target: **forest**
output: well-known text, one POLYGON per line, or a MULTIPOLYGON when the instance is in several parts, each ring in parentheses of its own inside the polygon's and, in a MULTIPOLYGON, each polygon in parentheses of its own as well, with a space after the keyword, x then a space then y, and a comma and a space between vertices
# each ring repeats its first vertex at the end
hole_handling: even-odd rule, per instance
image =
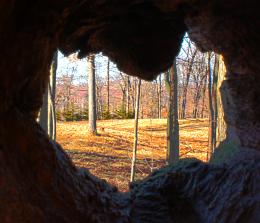
POLYGON ((134 181, 137 174, 136 179, 141 179, 158 169, 168 164, 174 164, 181 158, 195 158, 205 161, 209 161, 215 149, 225 138, 225 134, 219 132, 225 132, 225 123, 223 119, 222 103, 219 88, 225 76, 225 66, 220 55, 212 52, 204 53, 200 51, 186 34, 183 40, 182 47, 171 68, 158 76, 154 81, 146 81, 122 72, 117 67, 108 57, 98 54, 79 60, 76 53, 65 58, 61 53, 56 53, 52 64, 49 88, 44 97, 44 103, 39 116, 39 121, 48 134, 62 144, 67 152, 78 166, 89 168, 92 172, 123 190, 127 190, 129 181, 134 181), (95 165, 100 162, 99 168, 95 165))
MULTIPOLYGON (((179 76, 178 85, 178 98, 179 116, 181 119, 190 118, 204 118, 208 117, 208 58, 209 55, 211 65, 212 73, 215 61, 215 54, 207 55, 200 52, 187 36, 184 40, 183 46, 180 53, 176 59, 177 71, 179 76)), ((97 107, 97 119, 126 118, 133 118, 135 107, 135 101, 138 78, 130 76, 118 70, 115 64, 110 61, 107 57, 97 54, 94 60, 97 107)), ((60 58, 65 61, 58 70, 55 102, 57 115, 59 120, 80 120, 88 119, 88 80, 87 63, 86 59, 79 61, 74 53, 68 59, 60 58), (85 70, 82 70, 82 66, 85 66, 85 70)), ((146 92, 141 94, 140 113, 140 118, 166 118, 168 106, 168 85, 166 81, 167 72, 160 75, 153 82, 143 81, 141 85, 141 92, 146 92)))

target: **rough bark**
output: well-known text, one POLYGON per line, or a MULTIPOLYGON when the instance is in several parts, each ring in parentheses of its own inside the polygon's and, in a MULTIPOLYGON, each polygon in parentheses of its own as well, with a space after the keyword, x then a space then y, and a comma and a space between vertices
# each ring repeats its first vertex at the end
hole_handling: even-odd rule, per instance
POLYGON ((218 9, 210 12, 205 9, 209 6, 202 7, 199 11, 197 15, 191 15, 186 18, 186 23, 190 30, 189 32, 190 36, 202 50, 212 50, 223 55, 225 59, 227 70, 226 80, 222 84, 221 88, 225 118, 227 125, 227 141, 231 150, 236 151, 236 148, 250 148, 259 150, 260 142, 260 119, 258 115, 260 111, 259 100, 260 91, 258 85, 260 77, 260 69, 257 65, 260 59, 259 54, 259 46, 256 47, 260 33, 253 31, 256 27, 260 28, 260 23, 256 16, 256 1, 240 2, 235 3, 229 0, 224 6, 221 1, 210 6, 212 10, 218 9), (217 21, 219 21, 222 24, 218 25, 217 21), (248 41, 243 41, 246 39, 251 39, 248 41), (231 14, 227 14, 228 10, 231 14), (236 6, 236 11, 233 10, 236 6))
POLYGON ((132 212, 131 214, 133 222, 146 222, 159 223, 163 222, 168 223, 176 222, 181 223, 195 223, 199 222, 216 223, 222 222, 243 223, 252 223, 260 221, 259 210, 259 202, 253 194, 259 194, 259 186, 256 179, 259 178, 259 162, 253 159, 247 160, 242 159, 231 163, 227 166, 215 166, 207 164, 194 160, 182 160, 176 165, 154 172, 151 176, 140 183, 132 185, 131 196, 133 200, 132 212), (250 197, 250 201, 246 199, 250 197))
POLYGON ((177 73, 176 62, 175 60, 172 66, 167 74, 165 78, 169 95, 168 111, 167 120, 167 151, 166 160, 168 164, 172 164, 176 163, 179 159, 179 132, 178 111, 178 78, 177 73))
POLYGON ((250 223, 260 222, 259 216, 260 128, 260 76, 259 15, 258 2, 253 0, 244 1, 240 0, 196 0, 192 1, 180 0, 146 1, 142 0, 110 1, 105 0, 69 1, 50 0, 42 1, 31 1, 5 0, 0 2, 0 69, 1 73, 0 92, 0 216, 1 222, 122 222, 201 222, 250 223), (76 168, 58 144, 51 142, 40 126, 35 121, 42 103, 43 93, 47 87, 49 70, 54 52, 58 48, 67 53, 79 51, 81 56, 100 51, 109 56, 124 72, 150 80, 157 74, 169 68, 180 47, 180 43, 185 31, 188 31, 191 37, 201 49, 208 51, 212 50, 223 55, 227 69, 227 75, 221 86, 221 94, 227 128, 227 139, 221 143, 212 160, 217 164, 204 164, 198 161, 185 163, 157 172, 142 182, 133 185, 129 193, 122 194, 105 182, 94 177, 85 170, 76 168))
POLYGON ((221 90, 220 88, 222 84, 225 79, 226 71, 225 65, 223 59, 224 58, 220 56, 219 61, 218 75, 217 86, 217 96, 216 94, 217 99, 216 104, 217 102, 217 120, 216 139, 216 147, 218 147, 222 141, 223 142, 226 138, 226 129, 227 131, 226 123, 224 119, 223 100, 221 97, 221 90))

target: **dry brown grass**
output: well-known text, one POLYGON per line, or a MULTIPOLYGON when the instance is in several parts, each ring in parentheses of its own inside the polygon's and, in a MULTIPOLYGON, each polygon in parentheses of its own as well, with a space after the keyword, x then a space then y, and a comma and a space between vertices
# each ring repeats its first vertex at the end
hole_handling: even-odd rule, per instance
MULTIPOLYGON (((92 173, 118 187, 122 191, 127 190, 130 176, 130 171, 133 141, 133 134, 134 120, 110 120, 106 121, 99 121, 97 122, 99 136, 93 136, 88 134, 88 122, 62 122, 57 124, 57 140, 63 147, 77 166, 88 168, 92 173)), ((152 119, 139 120, 139 138, 137 158, 137 173, 136 178, 139 179, 145 177, 152 171, 165 165, 166 143, 166 120, 152 119)), ((180 120, 180 154, 181 158, 188 157, 195 157, 205 162, 206 156, 208 132, 208 123, 206 119, 189 119, 187 120, 180 120)))

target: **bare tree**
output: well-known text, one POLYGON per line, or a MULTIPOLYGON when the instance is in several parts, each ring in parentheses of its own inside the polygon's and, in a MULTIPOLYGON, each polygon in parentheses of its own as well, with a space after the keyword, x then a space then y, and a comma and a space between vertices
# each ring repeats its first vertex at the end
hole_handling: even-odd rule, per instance
POLYGON ((213 121, 214 129, 212 133, 213 133, 212 139, 213 143, 213 153, 216 147, 216 136, 218 113, 217 95, 217 86, 218 82, 219 68, 219 56, 218 54, 214 54, 215 61, 214 62, 213 76, 212 89, 212 103, 214 112, 213 115, 213 121))
POLYGON ((39 122, 43 129, 44 129, 51 139, 55 140, 56 138, 56 121, 55 102, 56 82, 56 74, 58 59, 58 51, 56 51, 54 55, 53 60, 51 65, 49 81, 45 93, 43 97, 43 104, 40 113, 39 122))
POLYGON ((162 115, 161 116, 162 104, 161 99, 162 95, 161 97, 162 91, 162 86, 161 75, 160 73, 158 80, 157 86, 158 98, 158 118, 161 119, 162 115))
POLYGON ((51 73, 49 86, 50 98, 50 105, 49 112, 48 116, 50 117, 49 120, 49 133, 50 137, 54 140, 56 140, 56 110, 55 105, 56 87, 56 75, 58 63, 58 51, 56 51, 54 55, 53 60, 51 67, 51 73))
POLYGON ((125 111, 126 111, 126 107, 127 91, 128 84, 127 77, 129 75, 123 74, 121 71, 119 74, 121 78, 121 81, 119 83, 122 93, 122 110, 125 111))
POLYGON ((143 81, 142 84, 142 92, 145 92, 145 94, 142 94, 141 101, 142 102, 140 107, 142 116, 140 117, 158 118, 158 91, 155 91, 155 89, 158 89, 158 83, 155 81, 149 82, 151 81, 143 81))
POLYGON ((207 160, 209 160, 213 153, 214 149, 214 132, 215 128, 214 117, 214 111, 212 97, 212 80, 211 63, 211 53, 208 53, 208 80, 208 89, 209 107, 209 126, 208 141, 208 145, 207 160))
POLYGON ((109 102, 110 98, 110 61, 108 57, 107 62, 107 111, 109 115, 110 111, 110 100, 109 102))
MULTIPOLYGON (((135 108, 136 94, 136 79, 125 74, 119 71, 115 65, 105 57, 100 54, 95 56, 95 67, 96 71, 95 75, 96 83, 96 99, 97 119, 108 118, 107 109, 109 106, 109 112, 115 117, 121 118, 132 117, 135 108), (113 98, 110 97, 113 91, 113 98)), ((205 56, 203 61, 203 54, 199 52, 191 42, 186 38, 187 43, 183 47, 182 53, 178 56, 177 60, 179 84, 178 94, 179 100, 179 117, 201 117, 207 115, 208 108, 207 103, 208 96, 205 84, 209 84, 207 80, 208 75, 205 75, 207 60, 205 56)), ((159 118, 166 113, 168 100, 168 96, 165 90, 165 85, 160 83, 162 82, 160 75, 154 82, 142 82, 142 89, 147 93, 141 98, 140 113, 142 118, 159 118)), ((83 83, 82 80, 77 81, 78 75, 75 74, 76 81, 68 88, 68 94, 65 89, 60 98, 59 89, 57 93, 58 109, 58 117, 62 119, 64 113, 61 109, 63 104, 70 108, 74 108, 74 120, 78 120, 79 114, 87 118, 88 108, 88 99, 79 100, 80 94, 77 93, 79 88, 87 90, 87 87, 82 87, 79 83, 83 83), (80 106, 80 111, 78 112, 80 106)), ((73 109, 69 109, 69 116, 73 109)), ((69 80, 70 71, 67 75, 69 80)), ((61 78, 59 76, 58 83, 61 78)))
POLYGON ((126 91, 126 101, 127 99, 126 104, 126 113, 129 114, 130 112, 130 92, 131 84, 129 75, 127 75, 126 80, 127 84, 126 91))
POLYGON ((55 99, 55 103, 57 108, 57 112, 58 110, 62 113, 63 119, 64 117, 66 121, 67 117, 68 119, 67 115, 70 111, 73 103, 72 101, 73 87, 74 89, 73 83, 74 79, 74 75, 73 73, 71 74, 66 74, 59 77, 57 79, 58 88, 56 90, 55 99))
POLYGON ((177 162, 179 159, 179 132, 178 111, 178 77, 177 73, 176 60, 175 60, 170 70, 166 73, 165 77, 165 81, 169 94, 168 116, 167 123, 167 152, 166 159, 168 164, 172 164, 177 162))
POLYGON ((138 79, 137 91, 136 96, 135 114, 135 118, 134 135, 134 140, 133 153, 132 158, 131 173, 130 182, 133 182, 135 178, 136 159, 137 152, 138 136, 138 119, 139 115, 140 99, 141 80, 142 79, 138 79))
POLYGON ((136 90, 135 81, 135 77, 130 77, 129 75, 122 73, 124 72, 119 72, 119 78, 120 76, 119 84, 122 94, 122 98, 121 109, 127 114, 135 110, 135 100, 136 90), (132 106, 129 105, 132 104, 132 106), (131 109, 129 108, 132 107, 131 109))
POLYGON ((208 74, 204 72, 206 66, 205 65, 205 55, 201 53, 197 54, 199 57, 194 65, 194 69, 192 73, 193 83, 194 90, 193 95, 193 118, 195 118, 199 117, 199 108, 200 100, 202 96, 203 92, 203 87, 204 79, 206 79, 207 75, 208 74))
POLYGON ((205 102, 206 94, 207 84, 208 78, 207 69, 204 70, 205 76, 202 89, 202 104, 201 113, 200 117, 203 118, 204 118, 205 110, 205 102))
POLYGON ((104 113, 104 108, 105 104, 103 94, 103 88, 105 84, 104 85, 103 78, 98 76, 95 73, 96 90, 96 111, 97 119, 102 119, 103 111, 104 113))
POLYGON ((89 55, 87 59, 88 80, 88 82, 89 88, 88 86, 89 94, 89 132, 92 134, 96 135, 97 133, 96 121, 97 117, 96 110, 96 90, 95 71, 95 59, 94 55, 89 55))
POLYGON ((183 89, 182 102, 181 113, 181 117, 183 120, 186 116, 186 110, 187 98, 187 94, 190 78, 193 66, 194 60, 198 51, 197 48, 193 49, 191 43, 189 39, 188 44, 188 48, 187 52, 184 50, 186 53, 186 60, 184 61, 187 65, 186 73, 186 77, 184 81, 183 82, 183 89))

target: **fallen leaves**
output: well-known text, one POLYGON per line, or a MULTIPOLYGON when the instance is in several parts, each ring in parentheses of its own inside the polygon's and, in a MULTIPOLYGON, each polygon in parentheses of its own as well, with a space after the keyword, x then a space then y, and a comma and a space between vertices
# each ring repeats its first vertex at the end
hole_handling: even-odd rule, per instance
MULTIPOLYGON (((88 122, 83 121, 79 122, 61 122, 57 124, 57 140, 63 147, 77 166, 88 168, 95 175, 106 180, 117 187, 122 191, 127 191, 130 177, 131 157, 132 156, 134 120, 103 120, 97 122, 98 130, 98 136, 88 135, 88 122)), ((139 121, 139 140, 138 144, 136 178, 140 179, 148 175, 152 171, 165 165, 166 147, 166 119, 144 119, 139 121)), ((208 121, 205 119, 189 119, 185 120, 180 120, 180 154, 181 158, 192 157, 205 161, 207 148, 208 136, 208 121)))

